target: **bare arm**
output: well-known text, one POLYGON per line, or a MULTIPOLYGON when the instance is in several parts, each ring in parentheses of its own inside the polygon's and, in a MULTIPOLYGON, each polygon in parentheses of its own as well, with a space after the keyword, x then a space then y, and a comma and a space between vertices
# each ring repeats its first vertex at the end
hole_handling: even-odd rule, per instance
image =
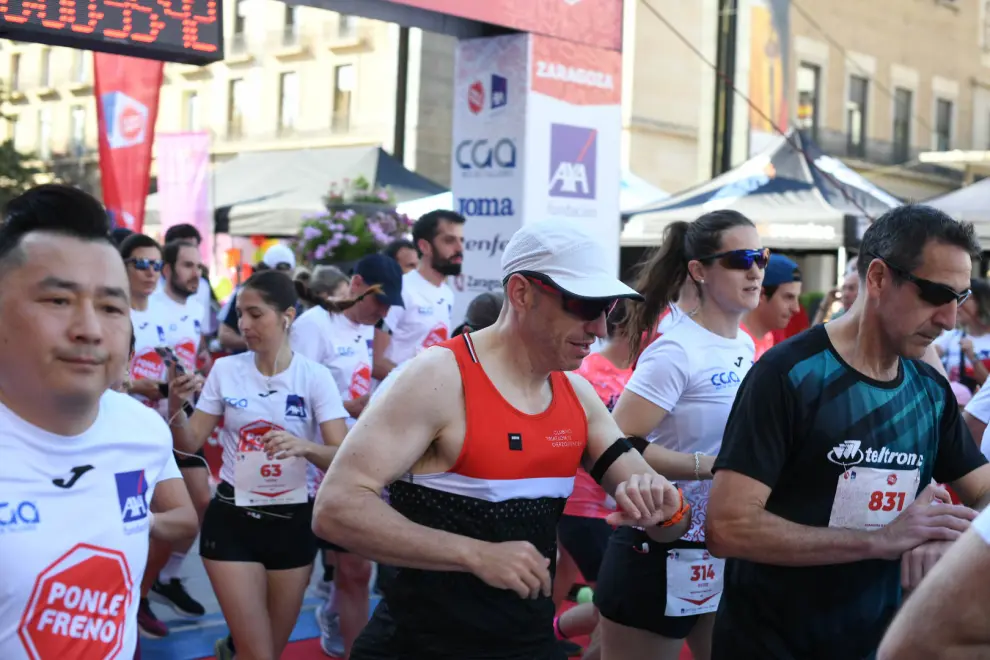
POLYGON ((388 332, 376 328, 374 333, 373 350, 373 377, 379 380, 383 380, 396 366, 394 362, 385 357, 388 348, 391 342, 391 336, 388 332))
POLYGON ((958 495, 961 501, 968 506, 980 511, 990 506, 990 464, 985 464, 951 483, 952 488, 958 495))
POLYGON ((324 445, 313 444, 313 448, 307 459, 322 471, 328 470, 331 463, 343 441, 347 433, 346 422, 342 419, 337 419, 324 422, 319 426, 324 445))
POLYGON ((172 543, 189 540, 196 536, 199 525, 198 517, 183 479, 175 478, 162 481, 156 484, 151 504, 154 515, 150 531, 151 537, 157 540, 172 543))
POLYGON ((937 344, 930 344, 926 350, 922 360, 934 368, 944 377, 948 379, 947 374, 941 360, 943 353, 942 349, 937 344))
POLYGON ((962 537, 935 566, 931 574, 907 600, 889 628, 879 649, 878 660, 928 660, 935 658, 951 660, 990 658, 990 628, 986 625, 990 617, 990 600, 985 596, 990 590, 990 546, 972 529, 962 537))
MULTIPOLYGON (((669 412, 663 409, 637 394, 627 389, 621 395, 611 415, 624 434, 645 437, 655 429, 669 412)), ((651 443, 642 456, 656 472, 671 480, 692 480, 696 479, 694 455, 674 451, 651 443)), ((706 456, 699 456, 699 474, 702 479, 710 479, 714 457, 706 456)))
POLYGON ((183 453, 194 454, 200 450, 221 419, 221 415, 211 415, 197 409, 189 419, 184 412, 179 412, 170 423, 175 448, 183 453))
POLYGON ((982 446, 982 441, 987 425, 974 416, 964 410, 962 416, 973 438, 976 442, 978 446, 982 446))
MULTIPOLYGON (((686 516, 678 523, 666 528, 656 527, 656 523, 669 519, 676 512, 680 504, 679 498, 673 497, 677 491, 652 468, 650 464, 634 449, 620 455, 603 474, 602 488, 615 498, 621 510, 642 508, 634 492, 631 497, 627 494, 625 485, 640 475, 658 476, 658 486, 653 488, 653 502, 659 508, 664 499, 665 511, 660 519, 648 525, 651 537, 660 542, 674 541, 684 535, 690 526, 690 516, 686 516)), ((586 469, 590 471, 594 464, 615 441, 625 436, 589 383, 579 375, 568 373, 569 379, 588 416, 588 444, 584 462, 586 469)), ((609 517, 609 522, 620 525, 622 516, 617 513, 609 517)))
POLYGON ((224 323, 220 323, 218 334, 218 339, 223 347, 227 350, 232 351, 240 351, 248 349, 246 343, 241 335, 224 323))
POLYGON ((404 475, 420 460, 451 420, 453 411, 464 405, 460 376, 454 355, 445 349, 435 348, 423 353, 397 378, 395 384, 370 407, 347 435, 321 486, 316 498, 313 527, 317 535, 373 560, 388 564, 430 570, 468 571, 483 542, 416 524, 404 517, 380 498, 385 486, 404 475))

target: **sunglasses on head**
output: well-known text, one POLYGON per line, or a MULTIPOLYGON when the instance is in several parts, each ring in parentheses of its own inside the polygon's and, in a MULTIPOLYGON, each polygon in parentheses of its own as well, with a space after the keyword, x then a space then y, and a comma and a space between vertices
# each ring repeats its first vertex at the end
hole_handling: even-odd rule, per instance
POLYGON ((768 263, 770 256, 770 248, 757 249, 743 249, 727 251, 710 255, 696 260, 704 262, 717 260, 724 268, 734 270, 750 270, 754 264, 761 269, 765 269, 768 263))
POLYGON ((870 257, 881 261, 898 277, 915 285, 919 292, 919 297, 925 302, 934 306, 942 306, 954 302, 962 306, 973 292, 969 287, 960 293, 947 285, 915 276, 906 270, 897 266, 881 256, 873 253, 869 253, 870 257))
POLYGON ((525 279, 545 291, 560 298, 563 310, 568 313, 585 321, 596 321, 604 315, 610 314, 618 302, 616 298, 579 298, 562 290, 548 278, 538 273, 519 272, 525 279))
POLYGON ((164 263, 160 260, 153 260, 145 258, 130 258, 125 262, 132 265, 137 270, 141 271, 152 270, 156 272, 161 272, 164 263))

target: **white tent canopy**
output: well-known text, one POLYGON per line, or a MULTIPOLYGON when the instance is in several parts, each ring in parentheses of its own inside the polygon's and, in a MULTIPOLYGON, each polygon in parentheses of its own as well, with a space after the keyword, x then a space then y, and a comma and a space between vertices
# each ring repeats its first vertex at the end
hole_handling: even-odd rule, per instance
MULTIPOLYGON (((623 173, 620 188, 620 211, 624 212, 643 207, 645 205, 658 202, 668 198, 669 194, 628 171, 623 173)), ((415 219, 431 211, 440 209, 447 210, 455 210, 453 193, 449 191, 443 193, 403 203, 398 206, 397 211, 415 219)))
POLYGON ((980 241, 984 250, 990 249, 990 177, 941 196, 928 200, 922 203, 943 211, 960 221, 973 223, 980 241))

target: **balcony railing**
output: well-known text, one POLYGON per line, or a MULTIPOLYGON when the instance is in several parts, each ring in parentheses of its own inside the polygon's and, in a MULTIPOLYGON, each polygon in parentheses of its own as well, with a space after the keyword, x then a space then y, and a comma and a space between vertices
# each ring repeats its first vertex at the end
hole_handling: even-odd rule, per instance
POLYGON ((853 159, 880 166, 894 166, 904 164, 912 171, 955 179, 959 178, 959 173, 952 169, 917 162, 918 156, 922 151, 931 151, 911 144, 907 147, 885 140, 867 138, 862 146, 850 144, 848 135, 844 132, 819 127, 817 139, 819 146, 827 153, 835 157, 853 159))

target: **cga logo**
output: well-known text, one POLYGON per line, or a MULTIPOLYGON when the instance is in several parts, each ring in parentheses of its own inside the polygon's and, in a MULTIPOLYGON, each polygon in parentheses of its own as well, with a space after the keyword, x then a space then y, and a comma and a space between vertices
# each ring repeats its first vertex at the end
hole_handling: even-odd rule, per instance
POLYGON ((517 150, 514 142, 507 138, 502 138, 491 144, 487 139, 473 140, 465 140, 459 143, 455 155, 458 166, 467 176, 506 176, 511 173, 506 170, 515 170, 517 162, 517 150))
POLYGON ((149 112, 147 106, 119 91, 102 94, 101 101, 107 128, 107 139, 110 149, 115 149, 131 147, 144 143, 146 138, 149 112))
POLYGON ((29 501, 22 501, 18 503, 8 502, 0 502, 0 533, 31 531, 37 528, 40 523, 40 515, 36 503, 29 501))
POLYGON ((223 400, 225 404, 229 407, 237 409, 246 409, 248 405, 248 402, 246 398, 239 399, 235 397, 224 397, 223 400))
POLYGON ((493 197, 491 198, 459 198, 458 203, 459 212, 462 216, 469 217, 507 217, 515 215, 512 201, 509 197, 499 198, 493 197))
POLYGON ((716 373, 711 377, 710 381, 716 390, 720 390, 728 387, 734 385, 738 386, 740 382, 739 376, 733 371, 716 373))
POLYGON ((828 452, 827 457, 829 461, 844 467, 860 464, 864 459, 864 453, 861 448, 861 441, 857 440, 847 440, 834 447, 828 452))
POLYGON ((550 169, 549 193, 551 197, 581 199, 595 199, 596 190, 597 129, 579 127, 561 124, 551 124, 550 169))

